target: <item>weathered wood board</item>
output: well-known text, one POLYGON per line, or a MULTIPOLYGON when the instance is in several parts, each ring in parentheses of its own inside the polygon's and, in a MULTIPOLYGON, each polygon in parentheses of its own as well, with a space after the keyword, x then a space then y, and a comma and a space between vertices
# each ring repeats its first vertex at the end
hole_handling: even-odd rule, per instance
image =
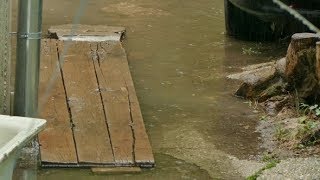
POLYGON ((55 36, 60 40, 66 40, 70 39, 74 41, 88 41, 89 38, 90 40, 91 41, 115 41, 119 42, 121 39, 125 31, 125 27, 117 27, 101 25, 94 25, 96 26, 88 25, 79 25, 65 24, 67 25, 62 25, 50 27, 48 31, 51 36, 55 36))
POLYGON ((42 163, 44 167, 72 167, 131 166, 152 167, 154 164, 154 159, 151 147, 144 124, 139 104, 131 77, 125 52, 120 42, 113 41, 99 42, 71 42, 70 44, 59 40, 44 40, 42 44, 41 67, 40 98, 48 94, 46 88, 53 75, 57 77, 53 87, 40 113, 42 118, 48 119, 48 128, 39 135, 41 156, 42 163), (59 65, 58 53, 61 59, 59 65), (58 74, 56 67, 58 62, 58 74))
MULTIPOLYGON (((67 53, 63 55, 64 62, 62 68, 64 82, 73 124, 73 131, 75 139, 78 158, 80 163, 88 163, 113 164, 113 155, 104 113, 104 109, 101 102, 101 98, 99 90, 92 57, 93 57, 91 49, 92 44, 85 42, 74 42, 68 49, 67 53)), ((63 42, 59 42, 59 50, 63 50, 63 42)), ((58 51, 61 55, 63 51, 58 51)))
POLYGON ((47 39, 42 41, 41 58, 40 77, 39 96, 40 98, 39 103, 40 117, 47 119, 47 126, 45 130, 39 134, 39 140, 41 147, 41 156, 42 162, 68 164, 77 164, 77 157, 70 120, 63 83, 60 70, 57 51, 56 40, 51 40, 47 39), (52 76, 56 75, 56 79, 51 83, 53 83, 51 92, 48 94, 46 90, 52 76))
MULTIPOLYGON (((111 82, 107 85, 110 95, 110 89, 112 93, 113 92, 122 92, 122 97, 127 103, 128 107, 124 106, 123 108, 128 108, 130 111, 130 119, 129 124, 134 135, 134 144, 133 148, 134 159, 136 163, 143 165, 154 165, 154 159, 149 141, 144 124, 138 100, 129 68, 125 51, 120 43, 106 42, 101 42, 97 49, 102 49, 108 52, 100 54, 100 66, 101 68, 107 76, 107 81, 111 82)), ((115 102, 114 98, 108 101, 115 102)), ((120 99, 118 94, 117 98, 120 99)), ((107 90, 105 94, 109 92, 107 90)), ((105 99, 107 101, 109 100, 105 99)))
MULTIPOLYGON (((97 58, 95 62, 98 80, 102 95, 103 103, 106 109, 106 116, 110 131, 110 136, 112 140, 114 154, 116 163, 120 164, 124 163, 129 165, 134 163, 134 138, 132 132, 131 120, 129 103, 130 103, 128 98, 129 96, 127 88, 124 80, 122 74, 121 57, 109 52, 114 52, 113 50, 109 51, 109 47, 106 47, 106 49, 101 48, 100 43, 97 49, 97 58)), ((109 43, 108 46, 113 46, 114 43, 109 43)))

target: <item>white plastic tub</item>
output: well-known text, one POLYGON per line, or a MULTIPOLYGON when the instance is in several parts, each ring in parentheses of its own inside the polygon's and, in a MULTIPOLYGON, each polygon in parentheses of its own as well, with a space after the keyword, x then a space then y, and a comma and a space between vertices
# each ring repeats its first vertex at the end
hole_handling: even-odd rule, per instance
POLYGON ((21 149, 23 148, 25 144, 38 134, 44 127, 46 123, 46 121, 42 119, 29 118, 25 117, 20 117, 8 116, 0 115, 0 180, 10 180, 12 177, 12 175, 16 161, 21 149))

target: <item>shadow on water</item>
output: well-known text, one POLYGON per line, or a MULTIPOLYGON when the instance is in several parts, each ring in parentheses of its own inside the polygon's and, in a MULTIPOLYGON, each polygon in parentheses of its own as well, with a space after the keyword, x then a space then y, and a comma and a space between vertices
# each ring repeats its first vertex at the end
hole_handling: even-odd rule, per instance
MULTIPOLYGON (((234 169, 231 156, 240 159, 246 159, 259 154, 259 134, 254 131, 259 115, 253 112, 243 100, 231 96, 238 84, 227 80, 226 75, 240 70, 239 66, 268 61, 279 57, 283 50, 275 45, 237 41, 224 35, 224 16, 222 0, 204 0, 198 1, 186 0, 182 2, 178 0, 156 0, 152 1, 142 0, 111 1, 100 0, 88 1, 88 6, 81 21, 82 24, 106 24, 114 26, 125 26, 127 30, 126 37, 124 42, 146 126, 156 158, 157 167, 137 175, 94 176, 87 170, 76 169, 72 170, 40 170, 38 179, 106 179, 177 179, 208 179, 213 178, 236 179, 242 176, 234 169)), ((71 23, 79 1, 75 0, 66 1, 62 0, 44 0, 43 32, 53 25, 71 23)))
POLYGON ((168 179, 211 179, 207 172, 194 165, 190 164, 178 159, 176 159, 167 155, 159 154, 155 154, 155 158, 159 160, 156 168, 145 170, 138 174, 132 174, 110 175, 93 175, 90 170, 84 169, 77 169, 69 170, 65 169, 55 170, 42 170, 38 176, 38 180, 54 180, 58 179, 69 180, 75 179, 80 180, 100 180, 104 179, 117 180, 125 180, 129 179, 138 180, 148 180, 153 179, 157 180, 168 179))

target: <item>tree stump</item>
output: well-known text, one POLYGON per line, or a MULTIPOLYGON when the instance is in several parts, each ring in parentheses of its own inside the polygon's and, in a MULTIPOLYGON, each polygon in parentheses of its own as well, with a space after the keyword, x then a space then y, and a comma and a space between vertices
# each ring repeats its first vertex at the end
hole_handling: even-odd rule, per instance
POLYGON ((320 36, 313 33, 298 33, 293 35, 285 57, 275 62, 252 65, 244 68, 244 72, 228 76, 228 78, 241 80, 243 83, 234 95, 250 99, 255 99, 261 102, 265 101, 271 97, 288 93, 296 95, 300 100, 310 104, 320 103, 320 36))
POLYGON ((286 65, 285 74, 286 80, 289 85, 289 91, 293 91, 297 92, 298 97, 305 100, 310 101, 317 101, 320 94, 318 91, 319 87, 318 79, 316 73, 317 66, 316 59, 316 42, 319 41, 319 37, 315 34, 309 33, 299 33, 293 35, 291 42, 288 48, 286 59, 286 65))

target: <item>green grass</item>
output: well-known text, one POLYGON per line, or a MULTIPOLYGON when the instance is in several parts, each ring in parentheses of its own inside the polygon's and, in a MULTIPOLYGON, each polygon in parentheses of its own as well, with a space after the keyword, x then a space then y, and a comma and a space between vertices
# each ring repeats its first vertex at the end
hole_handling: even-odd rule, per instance
POLYGON ((267 163, 266 166, 265 166, 258 171, 252 175, 246 178, 246 180, 256 180, 263 172, 264 171, 268 169, 270 169, 276 166, 280 161, 275 159, 271 159, 273 160, 269 160, 271 161, 267 163))
POLYGON ((287 139, 288 137, 290 132, 289 131, 289 130, 284 128, 282 125, 277 125, 279 126, 276 126, 275 132, 274 136, 275 136, 277 140, 282 141, 288 140, 287 139))

